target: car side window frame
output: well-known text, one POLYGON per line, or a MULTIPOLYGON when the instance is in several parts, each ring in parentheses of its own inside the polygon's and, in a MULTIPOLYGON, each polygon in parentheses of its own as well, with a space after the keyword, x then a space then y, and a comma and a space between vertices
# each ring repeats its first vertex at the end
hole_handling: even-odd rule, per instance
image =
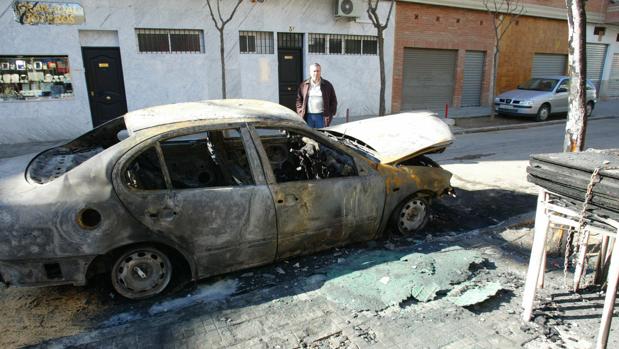
POLYGON ((285 130, 294 132, 312 139, 328 146, 339 152, 343 153, 352 158, 357 173, 353 176, 341 177, 337 177, 321 179, 321 181, 326 181, 336 179, 356 178, 374 173, 370 167, 362 164, 362 157, 350 149, 345 149, 345 146, 334 142, 325 136, 319 133, 312 133, 294 125, 287 124, 283 123, 278 125, 256 124, 248 125, 248 130, 252 138, 255 147, 258 153, 266 179, 269 184, 298 183, 311 182, 316 180, 314 179, 283 182, 278 182, 261 139, 257 131, 260 128, 285 130))
POLYGON ((167 131, 147 139, 143 141, 128 152, 129 157, 123 160, 120 169, 119 175, 124 176, 128 168, 138 157, 151 148, 155 149, 166 187, 165 189, 157 189, 147 190, 134 188, 128 185, 125 180, 121 180, 121 183, 125 189, 133 193, 144 193, 165 192, 202 189, 232 188, 241 187, 232 185, 192 188, 174 188, 167 164, 166 164, 161 142, 170 139, 205 132, 230 129, 234 129, 239 132, 244 151, 247 157, 251 176, 253 180, 253 184, 248 184, 245 186, 264 184, 266 183, 265 175, 253 142, 253 140, 247 128, 247 123, 239 123, 237 124, 199 126, 193 126, 167 131))
POLYGON ((570 79, 568 78, 561 80, 557 85, 556 89, 556 93, 565 93, 569 92, 569 85, 570 79), (568 91, 559 92, 559 88, 560 89, 564 86, 565 86, 567 90, 568 91))

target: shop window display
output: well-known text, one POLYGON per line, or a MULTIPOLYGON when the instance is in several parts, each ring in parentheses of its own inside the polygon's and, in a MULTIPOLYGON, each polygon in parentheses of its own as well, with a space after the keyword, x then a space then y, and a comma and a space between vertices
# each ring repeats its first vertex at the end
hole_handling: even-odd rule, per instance
POLYGON ((73 96, 73 90, 68 60, 68 56, 0 56, 0 101, 19 100, 58 99, 73 96))

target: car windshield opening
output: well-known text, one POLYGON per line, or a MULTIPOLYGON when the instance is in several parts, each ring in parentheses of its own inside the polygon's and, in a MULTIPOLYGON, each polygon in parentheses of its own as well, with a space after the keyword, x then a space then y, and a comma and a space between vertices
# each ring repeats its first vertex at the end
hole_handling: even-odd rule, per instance
POLYGON ((30 164, 27 170, 27 178, 36 183, 43 184, 51 181, 78 166, 82 163, 108 148, 118 143, 128 137, 124 120, 124 117, 118 117, 93 129, 68 143, 46 150, 35 157, 30 164))
POLYGON ((533 78, 518 86, 518 89, 523 90, 546 91, 553 91, 558 81, 557 79, 553 79, 533 78))

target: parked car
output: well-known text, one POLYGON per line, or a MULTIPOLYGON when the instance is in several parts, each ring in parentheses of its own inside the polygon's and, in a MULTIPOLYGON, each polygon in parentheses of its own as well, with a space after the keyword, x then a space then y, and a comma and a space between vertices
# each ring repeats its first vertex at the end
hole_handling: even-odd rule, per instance
MULTIPOLYGON (((558 113, 565 113, 568 111, 569 77, 565 76, 550 76, 546 77, 533 78, 518 86, 516 90, 511 90, 498 95, 495 99, 495 106, 498 113, 501 114, 523 116, 531 116, 535 117, 536 121, 545 121, 551 114, 558 113)), ((586 115, 590 116, 594 108, 597 101, 597 95, 595 86, 590 81, 586 81, 586 115)))
POLYGON ((109 274, 114 289, 125 298, 142 299, 161 293, 180 276, 195 279, 268 263, 291 256, 310 253, 352 242, 372 239, 382 234, 390 222, 401 234, 420 230, 427 221, 429 200, 452 192, 449 173, 423 154, 444 150, 454 140, 450 130, 441 120, 427 113, 401 114, 340 125, 318 131, 311 129, 292 111, 274 103, 249 100, 218 100, 160 106, 131 112, 100 126, 73 140, 35 155, 0 160, 0 283, 13 286, 84 285, 91 276, 104 272, 109 274))

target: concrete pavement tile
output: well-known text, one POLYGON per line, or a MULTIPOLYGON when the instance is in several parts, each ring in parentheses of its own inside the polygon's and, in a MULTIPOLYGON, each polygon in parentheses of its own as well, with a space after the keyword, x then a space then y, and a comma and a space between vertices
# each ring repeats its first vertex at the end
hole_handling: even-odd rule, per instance
POLYGON ((473 349, 477 348, 476 343, 476 341, 471 338, 465 337, 448 344, 442 347, 442 349, 473 349))
POLYGON ((326 338, 335 334, 342 332, 343 328, 337 325, 327 318, 318 318, 300 325, 292 326, 291 330, 297 338, 301 339, 304 342, 309 344, 321 339, 326 338))
POLYGON ((232 333, 228 327, 220 328, 218 327, 216 332, 209 332, 205 335, 216 334, 218 335, 220 340, 223 345, 230 345, 234 343, 235 341, 233 333, 232 333))
POLYGON ((208 317, 201 320, 202 325, 205 331, 206 332, 216 331, 216 327, 213 319, 211 318, 213 317, 208 317))
POLYGON ((221 336, 215 331, 205 333, 203 334, 197 335, 186 340, 189 347, 208 348, 223 348, 229 346, 231 342, 225 343, 223 342, 221 336))
POLYGON ((263 335, 265 332, 263 324, 261 320, 255 320, 255 321, 239 323, 239 324, 229 326, 228 328, 231 332, 236 342, 243 341, 263 335))

